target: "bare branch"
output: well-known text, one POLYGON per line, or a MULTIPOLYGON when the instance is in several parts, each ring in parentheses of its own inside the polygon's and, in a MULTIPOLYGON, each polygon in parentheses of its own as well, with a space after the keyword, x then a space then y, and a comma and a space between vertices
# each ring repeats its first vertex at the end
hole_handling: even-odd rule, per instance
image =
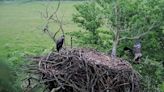
POLYGON ((56 38, 55 38, 58 32, 61 31, 62 31, 63 35, 64 34, 64 30, 62 26, 63 25, 62 20, 63 22, 63 18, 60 20, 57 14, 58 11, 60 7, 60 2, 61 4, 60 0, 59 1, 57 7, 53 13, 49 15, 48 11, 48 7, 46 7, 45 14, 45 16, 42 12, 41 15, 45 20, 46 18, 46 22, 42 30, 48 34, 52 40, 56 43, 56 38), (58 24, 59 25, 59 29, 54 33, 50 31, 49 27, 49 23, 52 22, 52 21, 58 24))
POLYGON ((139 35, 132 37, 123 37, 118 40, 120 41, 126 39, 134 40, 132 39, 138 39, 143 36, 151 32, 146 32, 144 33, 143 33, 139 35))
POLYGON ((59 9, 61 1, 59 0, 58 7, 57 5, 56 11, 54 11, 48 19, 49 21, 52 17, 53 18, 54 15, 56 15, 59 9))
POLYGON ((131 39, 129 40, 138 39, 141 37, 150 33, 151 33, 151 30, 158 25, 157 23, 159 22, 154 22, 149 28, 147 31, 148 32, 145 32, 136 36, 132 37, 123 37, 118 40, 120 41, 126 39, 131 39), (156 24, 156 25, 155 26, 155 24, 156 24))

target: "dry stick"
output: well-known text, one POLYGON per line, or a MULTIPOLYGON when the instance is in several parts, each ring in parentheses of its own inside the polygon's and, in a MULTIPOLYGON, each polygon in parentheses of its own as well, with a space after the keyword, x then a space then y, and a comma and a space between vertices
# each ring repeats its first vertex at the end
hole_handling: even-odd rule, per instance
POLYGON ((42 14, 44 13, 40 11, 41 17, 45 18, 46 20, 48 17, 48 6, 43 4, 42 4, 45 8, 45 14, 42 14))
MULTIPOLYGON (((48 60, 48 59, 53 52, 54 48, 54 46, 53 46, 49 54, 47 55, 46 60, 48 60)), ((56 31, 56 33, 57 33, 57 32, 56 31)), ((55 42, 56 42, 56 41, 55 40, 55 42)))
POLYGON ((133 72, 131 78, 132 82, 132 86, 131 91, 133 92, 134 88, 134 82, 133 84, 134 78, 133 80, 134 76, 134 74, 133 72))
POLYGON ((84 61, 86 74, 87 80, 87 85, 86 83, 87 89, 88 90, 89 90, 88 86, 89 88, 89 79, 90 79, 88 75, 89 74, 88 71, 88 66, 86 62, 86 59, 83 59, 84 61))
POLYGON ((42 61, 44 58, 45 57, 41 57, 41 59, 40 59, 38 64, 39 68, 40 69, 41 69, 41 65, 42 61))
POLYGON ((29 78, 27 79, 28 83, 28 84, 26 88, 29 88, 31 84, 31 78, 29 78))
POLYGON ((57 15, 57 13, 55 16, 56 18, 60 28, 63 34, 64 34, 64 30, 62 26, 63 24, 63 16, 65 15, 62 15, 62 19, 60 21, 59 19, 57 15))
MULTIPOLYGON (((53 17, 56 16, 60 6, 60 0, 59 1, 58 5, 56 9, 48 18, 46 23, 44 27, 44 31, 46 28, 46 31, 51 38, 52 38, 55 43, 56 43, 56 39, 55 38, 56 34, 60 31, 61 27, 60 28, 53 36, 52 33, 48 30, 48 26, 50 22, 50 20, 53 20, 53 17)), ((48 17, 48 9, 46 7, 46 14, 48 17)))
MULTIPOLYGON (((122 84, 116 85, 114 88, 120 87, 120 86, 129 85, 129 83, 124 83, 122 84)), ((133 91, 132 90, 132 92, 133 92, 133 91)), ((112 88, 112 89, 113 89, 113 88, 112 88)))
POLYGON ((48 19, 48 23, 49 21, 49 20, 53 18, 54 15, 58 12, 60 5, 61 1, 59 0, 58 7, 57 5, 56 11, 54 11, 48 19))
POLYGON ((92 85, 91 84, 92 92, 94 92, 94 86, 96 85, 98 78, 98 73, 96 69, 97 69, 95 65, 93 67, 96 74, 94 74, 94 77, 92 81, 91 79, 92 85))
POLYGON ((64 34, 64 30, 62 26, 63 24, 63 16, 65 15, 62 15, 62 19, 60 20, 57 14, 54 15, 56 19, 52 18, 50 19, 54 20, 52 21, 59 24, 59 28, 62 32, 62 34, 64 34))
POLYGON ((32 80, 40 81, 36 78, 32 77, 27 77, 29 78, 26 78, 20 81, 22 81, 30 79, 34 79, 32 80))
MULTIPOLYGON (((125 83, 117 85, 114 87, 104 89, 104 91, 103 92, 114 89, 115 88, 125 85, 129 85, 129 83, 125 83)), ((133 91, 132 90, 132 92, 133 92, 133 91)))
POLYGON ((81 92, 88 92, 83 90, 85 89, 83 89, 79 88, 71 79, 70 82, 68 86, 72 86, 71 87, 76 89, 80 91, 81 92))
POLYGON ((53 74, 53 75, 56 81, 60 86, 62 89, 65 89, 61 82, 60 82, 54 73, 53 74))
POLYGON ((61 89, 60 85, 59 87, 55 88, 52 89, 51 92, 56 92, 60 89, 61 89))
POLYGON ((72 35, 71 37, 71 50, 72 48, 72 35))
POLYGON ((31 90, 37 86, 39 84, 37 84, 32 87, 31 85, 31 80, 33 79, 37 81, 40 81, 38 79, 31 77, 25 79, 23 79, 28 81, 28 85, 26 87, 25 92, 28 92, 28 88, 30 88, 30 91, 31 90), (31 86, 31 87, 30 87, 30 86, 31 86))

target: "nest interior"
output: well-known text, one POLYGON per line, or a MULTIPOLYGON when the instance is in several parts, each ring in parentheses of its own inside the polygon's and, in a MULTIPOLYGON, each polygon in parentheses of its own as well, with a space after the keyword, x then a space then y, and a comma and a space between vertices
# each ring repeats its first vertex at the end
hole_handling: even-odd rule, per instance
MULTIPOLYGON (((35 76, 35 81, 36 79, 40 82, 37 83, 44 84, 45 88, 50 92, 139 92, 140 88, 139 87, 139 78, 138 74, 134 71, 131 65, 126 61, 119 58, 117 58, 113 61, 109 55, 89 49, 79 49, 75 48, 77 49, 69 49, 60 51, 60 53, 54 52, 52 52, 47 55, 38 57, 33 57, 31 61, 32 61, 28 67, 28 73, 33 74, 31 75, 35 76)), ((31 85, 30 83, 28 86, 31 85)))

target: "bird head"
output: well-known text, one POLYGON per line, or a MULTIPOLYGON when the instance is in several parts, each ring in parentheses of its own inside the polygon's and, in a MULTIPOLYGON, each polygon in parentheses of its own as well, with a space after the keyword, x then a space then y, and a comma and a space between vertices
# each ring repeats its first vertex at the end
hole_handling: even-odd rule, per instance
POLYGON ((135 42, 135 44, 140 44, 141 42, 138 38, 135 42))
POLYGON ((134 47, 141 48, 141 42, 138 38, 135 42, 134 47))

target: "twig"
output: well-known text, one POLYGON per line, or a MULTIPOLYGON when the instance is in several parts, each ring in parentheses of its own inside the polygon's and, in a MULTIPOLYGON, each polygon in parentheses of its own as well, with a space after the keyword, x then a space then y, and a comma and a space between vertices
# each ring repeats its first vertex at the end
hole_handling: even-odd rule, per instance
MULTIPOLYGON (((64 35, 64 30, 62 26, 63 24, 62 25, 62 20, 60 21, 57 15, 58 9, 59 11, 61 1, 59 0, 56 10, 49 16, 48 12, 48 8, 46 6, 46 12, 45 10, 46 16, 47 17, 44 17, 46 20, 47 21, 44 26, 43 29, 44 32, 48 33, 48 34, 52 40, 56 43, 56 38, 55 38, 57 34, 60 30, 61 30, 64 35), (58 31, 57 30, 54 34, 49 30, 49 26, 48 26, 50 22, 51 20, 52 22, 52 20, 57 22, 59 24, 59 28, 58 31), (56 21, 54 18, 52 17, 56 17, 56 21)), ((42 12, 41 15, 43 16, 42 12)))
POLYGON ((151 30, 158 25, 154 25, 158 23, 159 22, 154 22, 149 28, 147 31, 148 32, 143 33, 133 37, 125 37, 119 38, 119 41, 126 39, 131 39, 129 40, 138 39, 141 37, 150 33, 151 33, 151 30))

